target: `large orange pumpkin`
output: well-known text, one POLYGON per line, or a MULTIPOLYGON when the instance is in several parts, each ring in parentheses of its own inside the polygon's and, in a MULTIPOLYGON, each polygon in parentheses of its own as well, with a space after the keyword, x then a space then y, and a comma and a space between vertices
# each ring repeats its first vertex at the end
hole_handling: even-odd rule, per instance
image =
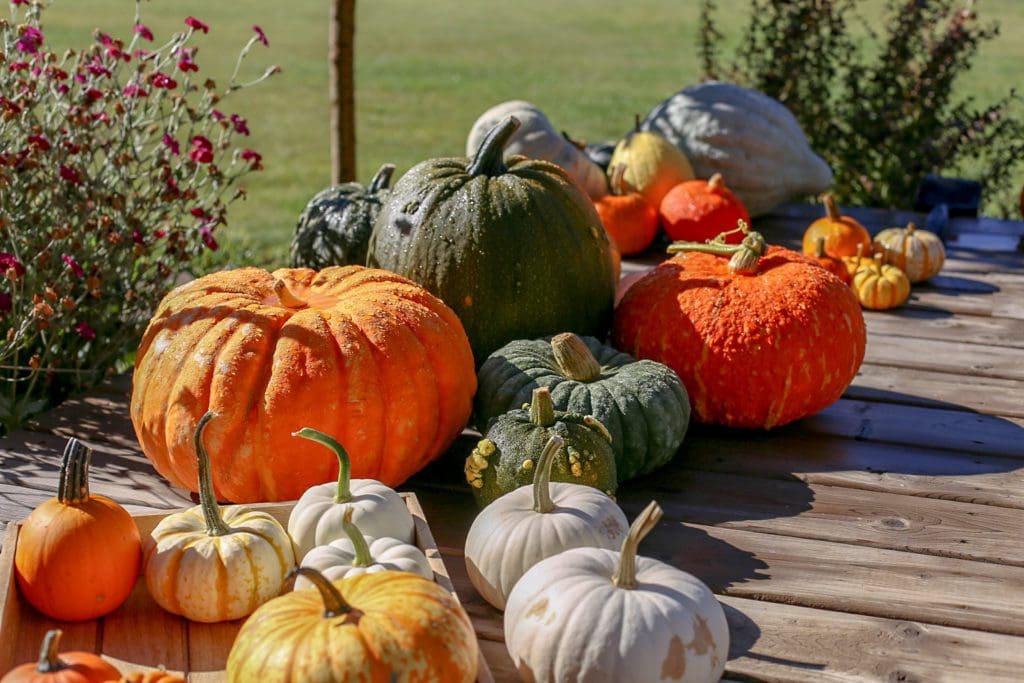
POLYGON ((42 503, 31 512, 22 523, 15 552, 15 573, 19 589, 28 602, 45 615, 59 620, 76 621, 94 619, 112 612, 126 600, 137 580, 142 560, 142 549, 139 531, 130 514, 116 502, 104 496, 90 494, 88 479, 91 451, 76 439, 70 439, 64 452, 57 496, 42 503))
POLYGON ((59 628, 46 632, 41 648, 38 662, 23 664, 14 668, 0 679, 0 683, 97 683, 117 681, 121 675, 116 668, 96 654, 80 651, 58 653, 62 632, 59 628))
POLYGON ((666 363, 679 374, 690 396, 695 416, 702 422, 749 428, 773 428, 819 411, 838 399, 857 373, 865 352, 866 334, 861 308, 851 289, 801 254, 776 246, 766 247, 759 233, 750 232, 741 245, 677 243, 682 252, 657 267, 627 290, 615 313, 613 339, 616 347, 633 355, 666 363))
POLYGON ((446 449, 468 421, 476 385, 473 357, 462 325, 449 307, 415 283, 387 271, 352 266, 326 268, 318 273, 308 269, 281 269, 272 273, 253 267, 211 274, 175 289, 162 301, 143 337, 136 360, 130 415, 141 445, 159 473, 178 486, 196 491, 197 473, 192 434, 201 416, 211 409, 222 416, 205 434, 217 498, 237 502, 296 499, 309 487, 337 478, 338 462, 325 448, 292 438, 291 433, 307 425, 336 436, 351 456, 351 477, 376 479, 390 486, 398 485, 446 449))

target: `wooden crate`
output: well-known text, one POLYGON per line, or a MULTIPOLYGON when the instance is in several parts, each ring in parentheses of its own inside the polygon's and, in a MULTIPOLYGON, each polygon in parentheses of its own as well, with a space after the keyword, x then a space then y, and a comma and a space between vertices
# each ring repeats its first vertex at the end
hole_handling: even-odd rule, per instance
MULTIPOLYGON (((152 600, 141 577, 125 604, 107 617, 87 622, 62 622, 45 617, 28 604, 17 589, 14 571, 14 554, 21 523, 9 523, 5 532, 0 564, 0 675, 21 663, 36 661, 43 636, 48 629, 59 627, 64 631, 60 649, 99 652, 125 674, 163 665, 168 670, 188 674, 188 681, 208 683, 225 681, 224 666, 233 641, 244 619, 214 624, 201 624, 167 613, 152 600)), ((455 595, 454 588, 415 493, 401 493, 415 521, 416 544, 425 554, 434 572, 434 580, 455 595)), ((286 525, 293 503, 267 503, 248 506, 266 511, 286 525)), ((133 516, 144 539, 168 512, 133 516)), ((486 662, 481 655, 477 683, 494 683, 486 662)))

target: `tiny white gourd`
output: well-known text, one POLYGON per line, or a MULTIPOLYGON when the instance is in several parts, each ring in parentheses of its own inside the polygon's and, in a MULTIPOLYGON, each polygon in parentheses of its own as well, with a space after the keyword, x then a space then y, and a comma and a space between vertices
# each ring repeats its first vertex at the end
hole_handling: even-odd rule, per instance
POLYGON ((295 504, 288 520, 288 532, 294 544, 296 557, 303 557, 313 548, 346 536, 343 520, 347 507, 353 509, 352 521, 368 535, 376 537, 391 537, 410 544, 414 539, 415 524, 406 504, 399 494, 385 484, 373 479, 350 479, 350 459, 343 446, 330 436, 312 428, 304 428, 292 434, 326 446, 334 452, 339 462, 338 481, 314 486, 306 490, 295 504))
POLYGON ((200 505, 166 516, 147 537, 144 553, 144 577, 151 596, 164 610, 196 622, 213 623, 241 618, 280 593, 286 577, 295 564, 292 543, 282 525, 270 514, 241 505, 219 506, 215 497, 209 459, 202 437, 208 423, 218 415, 208 411, 198 422, 194 435, 198 462, 200 505))
MULTIPOLYGON (((328 544, 315 547, 304 556, 299 566, 316 569, 331 582, 350 576, 381 571, 401 571, 413 573, 433 581, 433 572, 426 557, 417 546, 389 537, 375 538, 363 535, 352 521, 354 508, 348 507, 343 517, 343 524, 347 537, 335 540, 328 544)), ((295 589, 313 587, 313 583, 300 574, 295 583, 295 589)))
POLYGON ((605 172, 585 155, 575 144, 557 131, 543 112, 533 104, 522 100, 514 100, 498 104, 484 112, 473 125, 467 139, 467 157, 473 157, 484 138, 496 125, 512 115, 520 121, 520 126, 509 139, 504 150, 504 156, 521 155, 554 163, 568 173, 589 197, 597 199, 608 194, 608 186, 605 172))
POLYGON ((597 548, 575 548, 538 563, 524 575, 509 596, 504 618, 504 632, 508 650, 523 679, 544 683, 619 683, 626 680, 632 683, 711 683, 721 679, 729 651, 729 628, 721 605, 704 583, 689 574, 657 560, 636 556, 637 545, 661 518, 661 508, 653 501, 635 520, 620 552, 597 548))
POLYGON ((641 123, 641 129, 659 132, 682 151, 691 163, 698 177, 707 179, 718 172, 753 216, 764 214, 785 201, 822 192, 832 186, 833 176, 827 163, 813 151, 797 120, 782 103, 759 91, 724 82, 711 81, 686 88, 657 105, 641 123))
POLYGON ((499 609, 504 609, 507 597, 520 577, 537 562, 571 548, 592 546, 612 549, 620 546, 625 536, 628 524, 623 512, 607 494, 586 485, 550 481, 552 461, 565 442, 556 434, 550 438, 538 459, 533 484, 520 487, 494 500, 474 520, 466 539, 465 558, 468 575, 475 588, 487 602, 499 609))

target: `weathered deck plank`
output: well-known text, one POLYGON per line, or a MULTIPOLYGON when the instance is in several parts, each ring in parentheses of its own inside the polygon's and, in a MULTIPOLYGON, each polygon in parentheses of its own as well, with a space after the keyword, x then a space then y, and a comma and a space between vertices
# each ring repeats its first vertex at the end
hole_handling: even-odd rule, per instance
POLYGON ((926 369, 896 367, 864 362, 854 381, 844 393, 844 398, 881 403, 894 403, 915 406, 976 412, 999 417, 1024 418, 1024 381, 931 371, 926 369), (951 397, 951 386, 956 388, 955 395, 951 397))

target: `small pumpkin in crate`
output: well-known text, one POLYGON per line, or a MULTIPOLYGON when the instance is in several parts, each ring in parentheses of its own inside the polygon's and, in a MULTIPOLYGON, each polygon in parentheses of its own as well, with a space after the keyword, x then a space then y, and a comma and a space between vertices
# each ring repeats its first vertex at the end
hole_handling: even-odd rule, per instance
POLYGON ((174 289, 160 304, 143 337, 136 358, 130 409, 132 422, 143 451, 159 473, 175 485, 195 491, 197 470, 191 435, 201 416, 210 409, 222 416, 209 435, 214 487, 217 499, 238 502, 297 499, 306 489, 337 477, 339 461, 318 445, 305 445, 290 435, 305 426, 313 424, 332 434, 349 449, 353 478, 373 478, 395 487, 447 449, 464 427, 470 415, 476 383, 472 353, 460 320, 443 302, 406 278, 380 270, 349 266, 314 270, 245 268, 212 273, 174 289))
MULTIPOLYGON (((826 238, 823 235, 817 238, 817 246, 813 258, 821 266, 841 279, 845 284, 849 285, 852 279, 852 274, 843 260, 832 256, 827 253, 825 249, 826 238)), ((859 249, 858 254, 862 248, 862 245, 858 245, 859 249)), ((859 256, 850 258, 861 258, 859 256)))
POLYGON ((332 186, 315 195, 305 207, 298 221, 291 246, 291 266, 317 269, 338 265, 365 265, 370 236, 382 203, 388 192, 388 186, 395 168, 394 164, 384 164, 366 187, 355 182, 332 186))
POLYGON ((535 459, 531 484, 522 486, 496 499, 474 519, 466 539, 465 558, 468 575, 475 588, 486 601, 498 609, 503 609, 508 595, 521 576, 537 562, 571 548, 585 546, 617 548, 625 536, 627 524, 624 514, 609 496, 589 486, 562 482, 551 482, 551 466, 566 443, 559 435, 553 435, 532 455, 535 459))
MULTIPOLYGON (((101 657, 93 653, 79 651, 59 652, 59 643, 63 632, 59 629, 53 629, 46 632, 37 662, 19 665, 8 672, 0 679, 0 683, 100 683, 118 681, 121 675, 117 669, 101 657)), ((5 634, 12 638, 14 634, 5 634)))
POLYGON ((610 183, 611 193, 594 202, 595 207, 603 225, 620 253, 627 256, 641 252, 651 245, 656 235, 658 227, 658 215, 657 208, 653 206, 641 195, 628 186, 624 179, 626 167, 618 164, 613 171, 610 183))
POLYGON ((90 449, 73 437, 67 443, 62 460, 57 496, 40 504, 24 519, 18 536, 14 560, 15 577, 21 593, 30 604, 44 614, 55 619, 70 621, 95 619, 113 611, 127 599, 137 580, 142 560, 142 545, 138 529, 129 512, 106 496, 90 494, 89 483, 90 449))
POLYGON ((625 166, 624 180, 647 200, 653 207, 659 207, 664 196, 678 184, 695 178, 693 169, 686 156, 661 134, 657 132, 641 130, 639 116, 637 116, 634 130, 617 143, 608 167, 612 174, 617 166, 625 166))
POLYGON ((353 576, 331 582, 314 569, 301 567, 295 571, 310 580, 316 588, 289 592, 264 604, 242 624, 228 656, 226 670, 228 683, 283 683, 297 681, 391 683, 434 681, 449 683, 470 683, 478 677, 479 647, 471 620, 453 595, 432 581, 408 572, 386 571, 353 576))
POLYGON ((803 254, 813 257, 816 253, 818 237, 825 237, 825 251, 831 256, 838 258, 856 256, 858 244, 868 253, 871 249, 872 242, 870 234, 864 226, 855 219, 841 214, 832 195, 827 193, 821 198, 826 210, 826 216, 815 220, 804 233, 802 246, 803 254))
POLYGON ((862 265, 853 276, 851 285, 863 307, 872 310, 885 310, 901 306, 908 300, 911 288, 910 282, 905 273, 895 266, 884 264, 883 255, 875 255, 872 265, 862 265))
POLYGON ((863 360, 867 336, 862 311, 852 290, 801 254, 776 246, 766 246, 760 233, 749 232, 740 245, 679 242, 669 248, 677 253, 630 287, 617 307, 612 337, 615 346, 637 357, 660 361, 677 372, 686 387, 696 418, 702 422, 737 427, 769 429, 815 413, 836 401, 854 378, 863 360))
POLYGON ((609 430, 619 482, 650 472, 669 461, 682 443, 689 423, 690 406, 687 394, 677 374, 665 365, 648 360, 638 360, 592 337, 579 337, 568 332, 549 338, 513 341, 491 355, 479 369, 475 413, 478 427, 483 431, 492 419, 531 400, 533 389, 548 387, 555 409, 574 413, 591 415, 609 430))
POLYGON ((726 235, 725 242, 739 244, 743 235, 733 230, 739 220, 750 223, 750 217, 744 205, 726 186, 721 174, 717 173, 707 180, 693 180, 681 183, 672 188, 661 201, 659 212, 661 224, 667 235, 673 240, 706 241, 714 238, 721 233, 726 235))
POLYGON ((584 681, 591 683, 658 683, 669 680, 685 683, 711 683, 721 678, 728 658, 730 635, 724 610, 709 588, 697 578, 658 560, 637 556, 638 545, 661 518, 661 508, 653 502, 636 518, 619 550, 580 546, 539 562, 523 575, 509 595, 504 617, 504 632, 508 650, 523 679, 561 683, 584 681))
POLYGON ((279 522, 268 513, 239 505, 228 506, 222 510, 214 495, 208 454, 202 438, 207 425, 216 415, 209 411, 199 422, 194 435, 195 451, 197 455, 200 505, 167 516, 157 524, 146 544, 144 575, 147 587, 155 602, 167 611, 197 622, 212 623, 244 617, 268 600, 279 594, 285 577, 295 564, 292 542, 279 522))
POLYGON ((912 221, 904 228, 888 228, 881 231, 875 236, 874 244, 884 251, 885 262, 902 270, 912 284, 924 281, 938 274, 945 262, 945 250, 941 239, 930 231, 918 229, 912 221))
POLYGON ((465 462, 464 473, 478 504, 485 506, 505 494, 534 481, 537 454, 552 435, 557 435, 566 441, 566 447, 555 460, 553 477, 555 481, 566 482, 594 487, 610 495, 616 490, 617 484, 615 457, 610 445, 611 436, 602 424, 591 416, 555 411, 548 387, 533 389, 531 403, 523 408, 512 410, 494 419, 465 462))
POLYGON ((602 334, 610 320, 615 284, 612 246, 591 201, 561 169, 548 162, 515 156, 503 161, 502 150, 520 124, 511 116, 496 125, 482 141, 473 158, 434 159, 419 163, 399 180, 380 214, 371 242, 368 263, 412 278, 446 302, 462 321, 478 364, 497 348, 514 339, 538 337, 567 329, 582 334, 602 334))

